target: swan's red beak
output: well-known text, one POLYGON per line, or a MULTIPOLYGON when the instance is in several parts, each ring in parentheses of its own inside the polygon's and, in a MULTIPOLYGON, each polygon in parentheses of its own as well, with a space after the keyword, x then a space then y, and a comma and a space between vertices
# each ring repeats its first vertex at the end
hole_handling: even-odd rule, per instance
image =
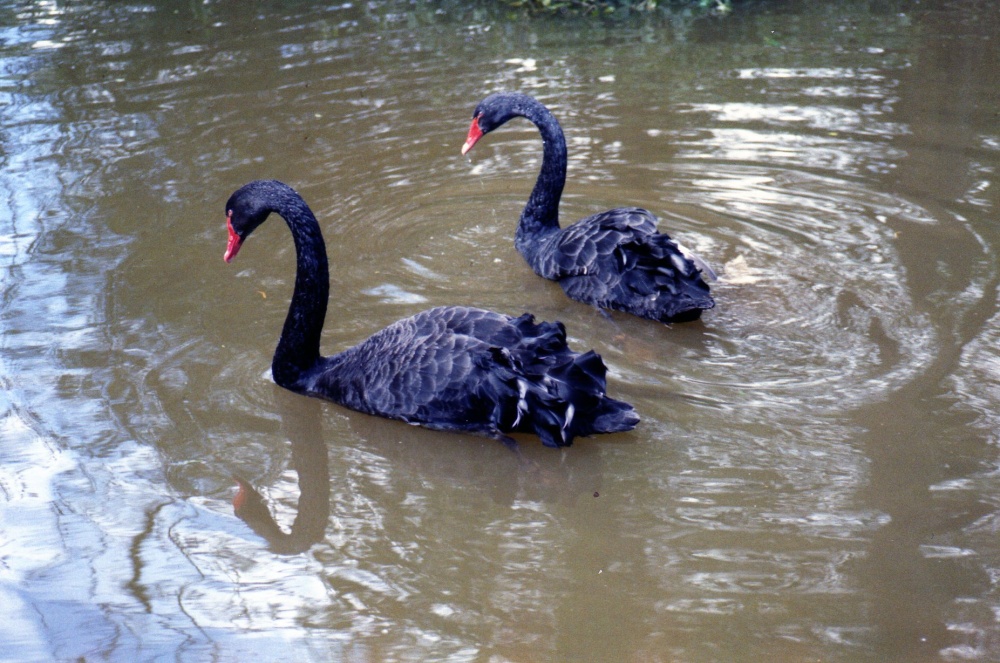
POLYGON ((226 251, 224 255, 225 262, 229 263, 236 255, 240 249, 242 240, 232 227, 231 216, 232 218, 232 213, 230 210, 227 214, 227 226, 229 237, 226 251))
POLYGON ((233 480, 237 482, 238 488, 238 492, 234 498, 232 504, 233 502, 234 511, 238 513, 243 507, 247 499, 249 484, 241 478, 234 475, 233 480))
POLYGON ((464 155, 470 150, 471 150, 478 140, 484 135, 479 125, 479 116, 476 116, 472 121, 467 137, 467 139, 464 144, 461 151, 462 155, 464 155))

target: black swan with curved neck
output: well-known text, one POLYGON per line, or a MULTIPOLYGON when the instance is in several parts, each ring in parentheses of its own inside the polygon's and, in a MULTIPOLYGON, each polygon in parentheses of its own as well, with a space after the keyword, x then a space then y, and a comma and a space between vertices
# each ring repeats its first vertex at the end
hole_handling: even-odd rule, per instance
POLYGON ((666 323, 697 320, 703 311, 715 306, 702 274, 716 278, 706 263, 665 234, 656 232, 657 218, 646 210, 633 207, 612 209, 583 219, 565 228, 559 228, 558 209, 566 178, 567 150, 563 132, 557 120, 544 105, 528 95, 505 92, 490 95, 477 105, 462 153, 466 154, 482 136, 516 117, 523 117, 534 123, 541 133, 544 147, 541 171, 521 216, 515 237, 515 246, 538 275, 558 282, 570 298, 604 309, 614 309, 666 323))
POLYGON ((547 447, 570 446, 574 437, 631 430, 640 420, 631 405, 606 397, 606 367, 596 352, 576 353, 568 348, 562 323, 535 323, 530 313, 515 318, 485 310, 457 306, 433 308, 390 325, 358 345, 326 358, 319 354, 320 339, 329 297, 328 260, 319 224, 304 200, 288 185, 272 180, 251 182, 233 193, 226 205, 229 239, 224 258, 228 262, 236 255, 245 239, 274 212, 284 218, 293 236, 297 258, 295 285, 284 327, 272 361, 272 377, 278 385, 299 393, 327 399, 352 409, 439 430, 461 431, 493 437, 513 446, 507 432, 535 432, 547 447))

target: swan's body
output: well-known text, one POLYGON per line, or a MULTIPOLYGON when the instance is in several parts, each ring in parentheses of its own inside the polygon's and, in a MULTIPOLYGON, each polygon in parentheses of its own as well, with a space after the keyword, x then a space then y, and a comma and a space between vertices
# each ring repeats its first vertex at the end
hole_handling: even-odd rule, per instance
POLYGON ((701 273, 714 278, 714 273, 702 260, 666 235, 656 231, 657 218, 645 209, 633 207, 612 209, 583 219, 565 228, 559 228, 558 209, 566 178, 567 154, 564 134, 557 120, 545 106, 530 96, 517 93, 496 93, 485 98, 475 109, 471 127, 461 153, 466 154, 481 137, 515 117, 523 117, 534 123, 541 133, 544 146, 542 167, 534 188, 521 215, 515 238, 515 246, 538 275, 558 282, 570 298, 605 309, 614 309, 667 323, 693 320, 715 305, 701 273))
POLYGON ((509 441, 506 432, 533 432, 548 446, 568 446, 576 436, 631 430, 639 420, 631 405, 606 397, 606 367, 594 351, 578 354, 568 348, 562 323, 536 323, 529 314, 516 318, 476 308, 440 306, 391 324, 358 345, 327 358, 319 354, 319 341, 328 301, 329 277, 327 257, 319 225, 308 206, 293 189, 277 181, 254 181, 235 192, 226 205, 230 238, 225 257, 227 262, 235 256, 245 238, 273 212, 285 218, 296 244, 297 270, 292 301, 272 363, 272 375, 276 383, 298 393, 325 398, 355 410, 441 430, 466 431, 509 441))

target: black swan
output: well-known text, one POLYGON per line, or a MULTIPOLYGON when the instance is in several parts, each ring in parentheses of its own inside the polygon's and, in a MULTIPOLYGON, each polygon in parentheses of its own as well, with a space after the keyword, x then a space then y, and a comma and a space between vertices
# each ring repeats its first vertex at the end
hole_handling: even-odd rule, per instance
POLYGON ((305 201, 288 185, 273 180, 251 182, 233 193, 226 205, 229 239, 224 259, 228 262, 236 255, 245 239, 274 212, 284 218, 293 236, 297 258, 295 285, 287 317, 272 362, 272 377, 277 384, 297 393, 328 399, 352 409, 438 430, 461 431, 493 437, 516 449, 506 432, 535 432, 547 447, 569 446, 576 436, 632 430, 639 419, 631 405, 606 397, 606 367, 596 352, 576 353, 568 348, 562 323, 535 323, 530 313, 515 318, 485 310, 458 306, 433 308, 390 325, 358 345, 326 358, 320 355, 320 339, 329 297, 328 259, 319 224, 305 201))
POLYGON ((482 136, 516 117, 524 117, 536 125, 543 139, 543 159, 540 173, 520 219, 515 238, 515 247, 538 275, 558 282, 570 298, 603 309, 610 308, 666 323, 698 320, 703 310, 714 308, 714 301, 701 274, 716 278, 706 263, 665 234, 656 232, 657 218, 646 210, 633 207, 612 209, 583 219, 565 228, 559 228, 558 209, 566 178, 567 150, 563 132, 557 120, 543 104, 526 94, 503 92, 490 95, 477 105, 462 153, 467 154, 482 136))

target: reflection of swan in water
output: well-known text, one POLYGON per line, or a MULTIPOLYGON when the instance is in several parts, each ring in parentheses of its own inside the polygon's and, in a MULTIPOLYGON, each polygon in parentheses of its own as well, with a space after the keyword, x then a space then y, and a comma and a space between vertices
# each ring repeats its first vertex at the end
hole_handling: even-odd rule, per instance
POLYGON ((256 533, 265 539, 273 552, 287 554, 302 552, 323 539, 330 513, 330 476, 326 444, 322 438, 321 415, 321 403, 287 398, 282 393, 277 397, 280 402, 282 427, 291 443, 292 465, 297 473, 300 492, 297 515, 289 533, 285 533, 276 522, 263 498, 245 479, 234 477, 238 484, 239 491, 233 501, 235 513, 256 533))
MULTIPOLYGON (((388 420, 346 412, 351 451, 364 454, 368 471, 389 478, 389 492, 400 491, 402 486, 417 483, 412 489, 419 491, 428 486, 445 490, 472 491, 497 505, 511 505, 524 500, 566 504, 593 498, 595 492, 603 494, 604 455, 608 447, 629 442, 574 446, 572 453, 562 452, 555 454, 541 445, 521 445, 521 455, 512 455, 503 447, 469 435, 441 435, 420 427, 402 428, 388 420)), ((369 484, 372 490, 385 490, 384 486, 369 484)))
MULTIPOLYGON (((509 505, 524 499, 564 503, 593 499, 603 492, 602 483, 604 462, 601 447, 586 444, 571 454, 563 454, 557 463, 539 447, 525 450, 529 456, 537 456, 537 462, 525 463, 504 450, 477 439, 459 435, 444 437, 420 428, 401 428, 389 421, 348 412, 350 436, 357 439, 351 445, 371 454, 371 463, 384 462, 399 482, 406 482, 416 475, 420 481, 441 482, 487 494, 493 503, 509 505)), ((331 491, 328 449, 322 434, 323 403, 277 391, 283 431, 291 442, 292 466, 297 473, 300 492, 296 516, 289 532, 282 531, 263 496, 244 478, 235 476, 239 489, 233 501, 235 514, 268 543, 268 548, 274 553, 291 554, 303 552, 324 539, 331 512, 331 491)))
MULTIPOLYGON (((562 454, 557 463, 541 446, 525 449, 529 462, 479 438, 462 435, 444 436, 419 427, 400 427, 391 421, 348 412, 339 416, 348 418, 348 446, 371 454, 369 463, 384 462, 398 481, 405 483, 415 476, 420 480, 453 484, 487 494, 494 503, 508 505, 524 499, 565 503, 594 498, 603 492, 602 483, 604 463, 602 448, 595 445, 583 445, 570 454, 562 454)), ((327 410, 322 401, 298 398, 290 392, 274 389, 275 405, 281 420, 281 430, 291 443, 291 465, 297 474, 300 493, 296 516, 288 533, 278 524, 266 500, 245 478, 236 476, 238 491, 233 500, 235 514, 259 536, 266 540, 270 551, 281 554, 299 553, 324 540, 331 513, 331 477, 328 445, 323 436, 323 415, 327 410)))

